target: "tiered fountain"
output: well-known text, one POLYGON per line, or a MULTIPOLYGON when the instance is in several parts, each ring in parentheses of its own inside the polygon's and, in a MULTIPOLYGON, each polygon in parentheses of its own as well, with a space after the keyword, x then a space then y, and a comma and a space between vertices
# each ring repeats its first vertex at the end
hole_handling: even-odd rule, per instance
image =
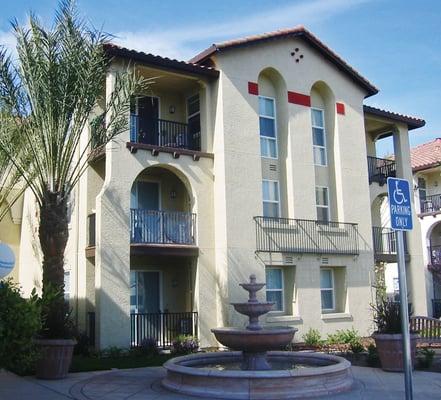
POLYGON ((194 354, 169 360, 164 365, 168 375, 162 381, 163 386, 176 392, 193 395, 227 399, 292 399, 319 396, 348 390, 352 387, 353 381, 349 362, 343 358, 319 353, 311 353, 280 351, 292 341, 297 328, 287 327, 261 328, 258 318, 272 310, 274 302, 258 302, 256 292, 262 289, 266 284, 256 282, 256 276, 250 275, 250 282, 239 284, 250 293, 248 301, 243 303, 231 303, 236 311, 249 317, 249 322, 245 329, 233 328, 219 328, 211 330, 219 342, 233 351, 194 354))

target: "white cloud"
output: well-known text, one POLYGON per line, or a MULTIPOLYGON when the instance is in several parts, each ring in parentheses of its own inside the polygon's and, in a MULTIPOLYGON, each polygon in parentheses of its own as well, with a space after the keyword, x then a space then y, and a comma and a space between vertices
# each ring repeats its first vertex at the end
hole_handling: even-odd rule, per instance
POLYGON ((169 29, 157 30, 124 31, 116 33, 114 42, 129 48, 180 59, 188 59, 204 46, 208 46, 210 42, 234 38, 240 36, 263 32, 281 28, 292 27, 299 24, 310 25, 323 21, 371 0, 314 0, 312 1, 305 1, 291 5, 272 9, 267 11, 244 16, 238 16, 227 21, 211 21, 207 19, 203 24, 177 27, 169 29))

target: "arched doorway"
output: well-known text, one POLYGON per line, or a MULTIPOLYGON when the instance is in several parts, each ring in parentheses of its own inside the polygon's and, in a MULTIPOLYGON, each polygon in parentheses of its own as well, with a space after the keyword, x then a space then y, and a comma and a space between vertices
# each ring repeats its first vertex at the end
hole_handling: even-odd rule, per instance
POLYGON ((432 309, 433 317, 437 318, 441 318, 441 221, 432 226, 427 233, 428 255, 428 268, 431 272, 432 280, 432 288, 433 292, 432 299, 432 309))

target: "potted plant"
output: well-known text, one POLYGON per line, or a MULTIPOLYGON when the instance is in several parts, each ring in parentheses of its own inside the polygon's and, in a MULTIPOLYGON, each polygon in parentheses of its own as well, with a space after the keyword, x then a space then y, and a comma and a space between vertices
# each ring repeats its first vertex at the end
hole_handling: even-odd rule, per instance
MULTIPOLYGON (((392 371, 399 372, 404 370, 403 338, 401 320, 400 303, 391 301, 386 299, 380 299, 376 306, 372 306, 374 311, 374 321, 377 326, 377 331, 372 335, 375 341, 378 354, 381 364, 383 370, 388 371, 392 371)), ((417 333, 410 332, 412 366, 415 364, 416 353, 417 333)))
POLYGON ((42 354, 37 365, 37 376, 47 378, 61 378, 66 375, 70 362, 74 343, 69 314, 64 298, 64 255, 69 233, 69 203, 81 176, 88 166, 91 144, 95 142, 93 134, 100 138, 100 144, 105 145, 128 128, 128 117, 131 97, 148 89, 147 80, 137 75, 131 65, 124 70, 112 71, 114 75, 112 93, 104 93, 105 82, 112 60, 106 52, 109 36, 89 27, 79 17, 72 0, 62 0, 59 5, 53 27, 47 29, 33 13, 27 26, 21 26, 15 21, 12 26, 17 43, 17 56, 12 58, 4 48, 0 50, 0 219, 6 215, 8 210, 25 190, 32 193, 38 206, 37 222, 39 242, 42 258, 42 288, 43 330, 38 342, 42 354), (95 131, 89 135, 87 127, 97 108, 97 104, 104 104, 105 124, 97 124, 95 131))

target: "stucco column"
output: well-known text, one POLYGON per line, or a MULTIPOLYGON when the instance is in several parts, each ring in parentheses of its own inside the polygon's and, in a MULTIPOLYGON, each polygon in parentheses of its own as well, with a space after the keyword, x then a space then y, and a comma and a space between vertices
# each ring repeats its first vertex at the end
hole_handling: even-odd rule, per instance
MULTIPOLYGON (((410 302, 412 303, 414 315, 428 315, 428 294, 426 290, 426 280, 425 276, 427 269, 424 264, 422 249, 420 224, 417 215, 415 205, 414 196, 411 196, 413 215, 413 230, 407 233, 407 244, 410 260, 407 264, 408 293, 410 302)), ((407 126, 399 124, 395 126, 393 133, 394 150, 397 172, 397 177, 408 180, 411 186, 411 190, 413 190, 413 181, 410 152, 409 138, 407 126)))
MULTIPOLYGON (((120 154, 124 154, 123 142, 128 140, 129 132, 124 132, 117 139, 106 145, 106 173, 104 185, 96 200, 96 241, 95 264, 96 316, 96 338, 97 346, 102 349, 110 346, 129 347, 130 343, 130 226, 129 220, 130 191, 132 176, 126 176, 128 168, 121 168, 125 164, 120 161, 120 154)), ((107 100, 114 88, 116 71, 110 70, 106 77, 106 94, 107 100)))

